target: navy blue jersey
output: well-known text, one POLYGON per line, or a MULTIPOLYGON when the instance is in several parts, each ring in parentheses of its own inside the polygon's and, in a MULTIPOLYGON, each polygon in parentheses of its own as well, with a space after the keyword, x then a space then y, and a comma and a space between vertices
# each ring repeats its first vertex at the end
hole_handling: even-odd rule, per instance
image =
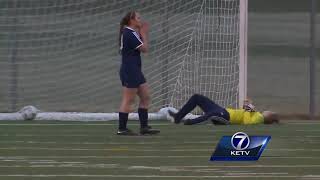
POLYGON ((141 59, 140 52, 138 48, 143 45, 143 43, 138 33, 134 30, 129 27, 125 27, 123 30, 123 32, 121 38, 121 47, 120 47, 122 58, 122 63, 125 64, 133 64, 137 65, 141 67, 141 59))
POLYGON ((128 88, 137 88, 142 84, 146 82, 146 81, 141 69, 141 59, 140 52, 138 48, 143 45, 143 42, 137 32, 129 27, 125 27, 123 30, 121 38, 121 44, 120 48, 122 57, 122 62, 120 70, 120 78, 123 86, 127 87, 128 88))

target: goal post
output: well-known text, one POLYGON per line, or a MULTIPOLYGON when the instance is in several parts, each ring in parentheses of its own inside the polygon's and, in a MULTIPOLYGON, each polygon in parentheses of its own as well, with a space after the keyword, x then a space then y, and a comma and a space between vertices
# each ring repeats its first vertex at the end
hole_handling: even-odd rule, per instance
MULTIPOLYGON (((222 106, 229 107, 240 107, 242 102, 246 98, 247 78, 247 0, 93 0, 79 0, 75 1, 65 0, 3 0, 0 18, 0 33, 3 37, 0 43, 0 96, 4 98, 0 102, 0 112, 14 112, 28 105, 34 106, 44 112, 37 111, 39 117, 45 119, 45 112, 54 112, 47 117, 66 119, 71 116, 78 120, 81 116, 88 120, 91 114, 94 119, 102 120, 115 119, 121 99, 121 85, 118 73, 121 61, 118 44, 119 22, 126 12, 134 10, 140 12, 142 18, 150 23, 149 41, 150 47, 149 53, 142 55, 142 65, 151 93, 150 116, 160 119, 164 116, 157 114, 162 107, 174 107, 178 109, 195 93, 202 94, 209 97, 222 106), (61 112, 79 112, 78 114, 61 112)), ((0 113, 0 120, 5 118, 6 113, 0 113)), ((9 119, 17 117, 15 112, 9 119)), ((131 118, 136 119, 135 113, 131 118)), ((201 112, 196 109, 195 114, 201 112)))
POLYGON ((240 0, 240 4, 239 8, 240 10, 239 35, 240 33, 239 42, 239 46, 240 51, 239 58, 239 107, 242 107, 244 101, 247 97, 247 42, 248 22, 248 0, 240 0))

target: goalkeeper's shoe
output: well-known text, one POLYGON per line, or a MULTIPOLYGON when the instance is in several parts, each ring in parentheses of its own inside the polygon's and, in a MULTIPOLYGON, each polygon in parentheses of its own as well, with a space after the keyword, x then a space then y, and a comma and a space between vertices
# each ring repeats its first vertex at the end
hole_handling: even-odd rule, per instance
POLYGON ((146 126, 148 127, 140 128, 140 134, 143 135, 154 135, 160 133, 160 130, 154 129, 150 126, 146 126))
POLYGON ((191 120, 193 119, 187 119, 185 120, 184 121, 184 125, 193 125, 195 123, 191 120))
POLYGON ((119 130, 117 131, 117 135, 130 136, 137 136, 138 134, 129 129, 125 129, 123 130, 119 130))
POLYGON ((207 120, 211 120, 214 125, 230 125, 230 121, 222 117, 216 116, 212 116, 207 120))
POLYGON ((176 115, 177 113, 172 112, 174 111, 168 110, 168 114, 172 117, 174 121, 173 120, 174 123, 179 124, 180 122, 181 121, 176 119, 176 115))

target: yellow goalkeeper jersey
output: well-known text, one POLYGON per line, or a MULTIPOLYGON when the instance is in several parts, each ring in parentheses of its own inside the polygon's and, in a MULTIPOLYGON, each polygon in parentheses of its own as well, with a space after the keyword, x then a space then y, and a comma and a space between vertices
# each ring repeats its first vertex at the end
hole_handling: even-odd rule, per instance
POLYGON ((241 124, 245 125, 258 124, 262 124, 264 123, 264 119, 262 114, 259 112, 248 112, 243 109, 234 109, 229 108, 225 109, 229 112, 230 118, 230 123, 233 124, 241 124))

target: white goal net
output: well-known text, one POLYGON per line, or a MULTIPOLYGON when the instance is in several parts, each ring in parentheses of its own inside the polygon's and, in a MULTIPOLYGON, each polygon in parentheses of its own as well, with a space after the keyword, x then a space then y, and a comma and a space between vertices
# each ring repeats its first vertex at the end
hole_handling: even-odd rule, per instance
POLYGON ((150 50, 148 54, 142 56, 143 71, 150 86, 152 101, 150 112, 157 112, 161 107, 170 106, 178 108, 193 94, 198 93, 208 96, 222 106, 238 107, 246 86, 242 79, 241 71, 245 71, 241 66, 241 58, 245 58, 245 43, 240 42, 245 39, 246 24, 241 25, 242 12, 248 10, 241 8, 241 0, 2 0, 0 10, 0 32, 1 36, 0 47, 0 112, 14 112, 27 105, 32 105, 44 111, 57 112, 117 112, 121 98, 121 85, 118 74, 121 58, 118 52, 118 37, 120 20, 129 11, 135 10, 141 13, 143 19, 151 24, 149 36, 150 50))

